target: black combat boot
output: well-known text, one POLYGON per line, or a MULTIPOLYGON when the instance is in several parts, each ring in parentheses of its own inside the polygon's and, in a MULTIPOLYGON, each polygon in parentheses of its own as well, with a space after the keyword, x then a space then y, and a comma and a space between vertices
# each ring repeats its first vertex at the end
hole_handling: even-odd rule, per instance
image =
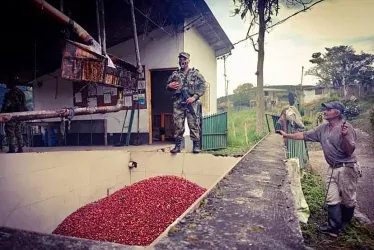
POLYGON ((345 230, 349 225, 354 215, 354 213, 355 207, 346 207, 345 205, 341 205, 342 217, 342 230, 345 231, 345 230))
POLYGON ((180 153, 181 151, 181 138, 180 140, 179 138, 175 140, 175 147, 169 152, 173 154, 177 153, 180 153))
POLYGON ((200 141, 193 141, 193 153, 200 153, 200 141))
POLYGON ((341 232, 342 218, 342 214, 341 205, 339 204, 335 205, 328 205, 328 225, 319 227, 319 229, 321 232, 333 234, 335 236, 341 232))

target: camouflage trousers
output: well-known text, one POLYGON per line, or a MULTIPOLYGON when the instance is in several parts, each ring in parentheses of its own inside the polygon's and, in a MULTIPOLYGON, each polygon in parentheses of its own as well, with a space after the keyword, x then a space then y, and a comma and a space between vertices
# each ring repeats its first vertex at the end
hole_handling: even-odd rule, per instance
POLYGON ((22 122, 16 121, 10 121, 12 122, 7 122, 5 125, 5 132, 7 137, 7 141, 9 145, 9 148, 13 148, 14 150, 18 145, 18 147, 22 147, 23 142, 22 133, 22 122), (17 140, 17 144, 16 146, 16 142, 17 140))
MULTIPOLYGON (((187 121, 190 131, 190 137, 192 141, 199 141, 200 139, 200 134, 199 119, 197 119, 194 115, 190 113, 187 107, 188 106, 181 103, 182 99, 178 99, 173 101, 173 119, 175 131, 174 136, 175 139, 182 139, 185 131, 185 119, 187 116, 187 121)), ((192 106, 195 112, 195 114, 198 114, 198 102, 193 102, 192 106)))

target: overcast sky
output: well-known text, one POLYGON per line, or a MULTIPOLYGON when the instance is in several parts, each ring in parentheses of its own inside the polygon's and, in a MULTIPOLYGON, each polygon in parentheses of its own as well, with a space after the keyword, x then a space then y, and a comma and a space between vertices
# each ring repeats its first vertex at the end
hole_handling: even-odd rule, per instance
MULTIPOLYGON (((300 84, 302 65, 306 70, 312 66, 309 60, 313 52, 324 52, 324 48, 340 45, 352 45, 357 52, 364 51, 374 53, 374 0, 328 0, 317 5, 305 13, 301 13, 273 29, 265 38, 265 48, 264 85, 293 85, 300 84)), ((256 75, 257 55, 254 51, 251 42, 247 41, 236 46, 232 54, 227 60, 227 76, 229 81, 229 94, 241 83, 251 82, 256 86, 256 75)), ((248 25, 238 16, 230 17, 234 8, 232 0, 205 0, 218 20, 223 29, 233 43, 245 37, 248 25)), ((218 60, 218 97, 224 96, 223 60, 218 60)), ((295 12, 295 10, 282 8, 278 16, 281 19, 295 12)), ((304 76, 303 85, 315 85, 316 81, 313 77, 304 76)))

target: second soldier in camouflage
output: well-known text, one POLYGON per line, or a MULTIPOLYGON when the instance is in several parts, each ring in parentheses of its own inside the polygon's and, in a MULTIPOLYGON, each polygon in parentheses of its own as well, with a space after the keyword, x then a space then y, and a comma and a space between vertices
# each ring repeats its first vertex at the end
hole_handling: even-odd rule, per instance
POLYGON ((185 118, 187 117, 188 125, 190 129, 190 137, 193 142, 193 153, 200 153, 200 128, 198 118, 196 117, 188 111, 187 106, 182 103, 183 102, 180 90, 181 88, 185 89, 190 96, 187 100, 187 103, 191 104, 196 114, 198 111, 198 105, 197 101, 204 95, 206 88, 206 82, 202 74, 196 68, 189 68, 190 54, 182 51, 178 56, 179 60, 180 69, 172 73, 167 82, 167 89, 173 92, 173 118, 175 130, 174 136, 175 140, 175 146, 171 151, 171 153, 179 153, 185 129, 185 118))

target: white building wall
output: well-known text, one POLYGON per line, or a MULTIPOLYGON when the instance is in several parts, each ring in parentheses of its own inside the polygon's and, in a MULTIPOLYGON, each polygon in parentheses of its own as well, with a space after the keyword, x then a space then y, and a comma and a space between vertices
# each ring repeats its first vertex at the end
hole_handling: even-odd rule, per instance
POLYGON ((328 89, 323 89, 322 94, 320 95, 316 95, 315 93, 315 89, 311 89, 313 90, 303 90, 304 94, 304 103, 307 104, 312 102, 318 100, 325 98, 329 96, 329 92, 328 89))
POLYGON ((209 45, 207 41, 193 28, 192 28, 185 32, 184 43, 184 50, 191 54, 191 59, 190 66, 197 68, 203 75, 205 79, 209 84, 210 88, 209 95, 210 93, 210 108, 207 113, 217 113, 217 62, 214 51, 209 45))

